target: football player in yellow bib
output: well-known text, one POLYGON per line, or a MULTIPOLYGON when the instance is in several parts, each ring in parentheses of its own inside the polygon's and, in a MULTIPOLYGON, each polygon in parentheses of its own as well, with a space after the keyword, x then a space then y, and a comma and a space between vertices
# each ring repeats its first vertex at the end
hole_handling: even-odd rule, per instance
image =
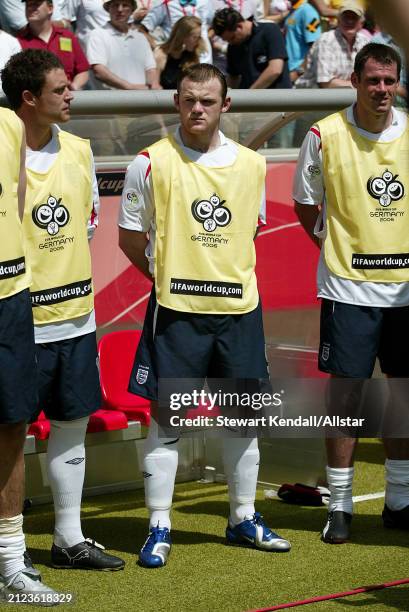
MULTIPOLYGON (((139 563, 145 567, 159 567, 166 564, 170 549, 170 512, 178 459, 177 439, 167 439, 158 428, 158 381, 167 378, 204 380, 204 378, 257 379, 268 378, 261 311, 255 275, 255 250, 254 243, 259 217, 264 217, 265 160, 258 154, 226 138, 219 129, 221 115, 230 109, 225 78, 215 66, 200 64, 189 68, 179 79, 175 105, 180 117, 180 126, 175 134, 162 139, 137 156, 128 169, 124 187, 120 217, 120 245, 132 263, 154 282, 129 387, 131 391, 152 400, 152 418, 144 455, 145 496, 150 515, 149 535, 140 552, 139 563)), ((250 545, 265 551, 289 551, 290 543, 266 527, 254 506, 259 458, 257 438, 223 438, 224 466, 229 488, 230 514, 226 532, 227 542, 250 545)))
POLYGON ((42 409, 50 420, 50 432, 47 451, 47 472, 53 496, 55 515, 54 541, 51 551, 51 562, 55 568, 110 570, 120 569, 125 565, 121 559, 105 553, 102 546, 84 537, 81 527, 80 509, 85 470, 85 452, 84 443, 89 416, 100 407, 99 375, 97 365, 96 334, 89 239, 95 229, 99 202, 92 154, 89 142, 60 129, 55 123, 69 121, 72 95, 61 61, 52 53, 44 50, 26 49, 10 59, 2 73, 4 90, 10 104, 25 125, 28 145, 26 158, 27 192, 23 229, 33 281, 30 289, 35 328, 36 353, 38 368, 38 412, 42 409))
MULTIPOLYGON (((395 380, 409 377, 409 203, 408 188, 409 130, 407 114, 394 108, 393 103, 399 84, 401 57, 392 47, 369 42, 357 55, 351 80, 357 92, 357 102, 349 108, 326 117, 310 129, 303 144, 298 162, 293 194, 297 214, 308 235, 322 248, 318 272, 318 297, 322 298, 319 369, 332 375, 331 389, 342 388, 359 400, 362 388, 361 381, 371 377, 377 356, 383 373, 390 378, 391 406, 396 414, 401 401, 398 394, 399 386, 395 380), (318 210, 322 204, 323 222, 318 210)), ((323 542, 340 543, 348 540, 353 509, 352 494, 354 454, 356 439, 344 432, 344 437, 328 437, 327 442, 327 478, 331 495, 327 522, 322 533, 323 542)), ((409 440, 401 438, 403 419, 389 413, 385 424, 388 428, 383 440, 386 454, 386 491, 383 518, 385 526, 409 529, 409 440)), ((351 415, 360 402, 351 402, 351 415)), ((329 409, 334 410, 335 404, 330 402, 329 409)))
POLYGON ((27 424, 36 409, 35 349, 29 288, 31 280, 27 265, 21 222, 24 211, 26 179, 24 163, 25 159, 25 138, 24 127, 20 119, 9 110, 0 109, 0 138, 2 144, 0 198, 0 224, 1 230, 0 261, 0 458, 0 602, 12 601, 16 593, 26 598, 30 592, 40 600, 57 594, 42 583, 38 571, 34 568, 25 552, 22 509, 24 494, 24 446, 27 424))

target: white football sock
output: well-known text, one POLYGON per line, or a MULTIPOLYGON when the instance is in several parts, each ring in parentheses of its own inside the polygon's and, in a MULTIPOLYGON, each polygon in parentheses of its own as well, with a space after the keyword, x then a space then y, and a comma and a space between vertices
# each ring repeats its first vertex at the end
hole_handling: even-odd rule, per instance
POLYGON ((25 547, 25 539, 23 531, 23 516, 21 514, 14 517, 6 518, 0 518, 0 574, 3 578, 8 579, 20 571, 25 569, 24 557, 25 547))
POLYGON ((158 437, 158 426, 156 421, 151 419, 148 436, 145 442, 143 466, 145 496, 145 500, 150 516, 149 527, 171 528, 170 513, 171 508, 176 474, 178 463, 178 440, 167 439, 158 437))
POLYGON ((60 547, 71 547, 85 540, 82 533, 80 516, 82 492, 85 473, 85 447, 84 443, 88 421, 88 416, 74 421, 50 421, 51 426, 47 454, 47 471, 53 497, 55 516, 54 543, 60 547))
POLYGON ((327 466, 326 468, 328 487, 331 493, 329 501, 329 511, 342 511, 353 515, 352 487, 354 472, 354 467, 344 468, 335 468, 327 466))
POLYGON ((260 457, 258 446, 257 438, 223 438, 223 457, 224 469, 227 480, 229 493, 230 511, 229 521, 232 527, 253 516, 255 512, 254 506, 260 457))
POLYGON ((385 494, 385 503, 391 511, 396 511, 401 510, 409 505, 409 460, 396 460, 386 459, 385 464, 386 491, 385 494))

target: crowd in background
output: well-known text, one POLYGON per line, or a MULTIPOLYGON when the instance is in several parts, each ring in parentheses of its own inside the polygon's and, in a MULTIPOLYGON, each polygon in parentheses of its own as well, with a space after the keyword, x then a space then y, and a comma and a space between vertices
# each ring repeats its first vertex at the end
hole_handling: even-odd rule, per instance
MULTIPOLYGON (((64 66, 72 89, 174 89, 180 70, 198 62, 213 63, 226 74, 230 87, 243 89, 266 88, 276 89, 352 87, 350 78, 355 57, 358 51, 371 40, 385 43, 397 47, 389 34, 381 31, 361 0, 198 0, 58 0, 3 0, 0 7, 0 70, 11 56, 21 48, 31 47, 48 49, 58 55, 64 66)), ((406 97, 406 75, 403 69, 399 93, 402 98, 406 97)))

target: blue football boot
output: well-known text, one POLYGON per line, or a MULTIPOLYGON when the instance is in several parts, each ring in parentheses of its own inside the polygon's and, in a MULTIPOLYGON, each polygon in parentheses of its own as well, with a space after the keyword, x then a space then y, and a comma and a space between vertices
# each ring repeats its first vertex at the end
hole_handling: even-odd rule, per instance
POLYGON ((288 552, 291 548, 291 544, 286 540, 282 538, 277 534, 269 529, 264 523, 260 514, 256 512, 251 519, 245 520, 232 528, 229 523, 226 529, 226 536, 228 543, 245 546, 267 551, 280 552, 288 552))
POLYGON ((171 543, 170 532, 168 528, 161 528, 159 526, 151 528, 147 539, 141 549, 139 556, 139 564, 144 567, 149 568, 157 568, 165 565, 171 549, 171 543))

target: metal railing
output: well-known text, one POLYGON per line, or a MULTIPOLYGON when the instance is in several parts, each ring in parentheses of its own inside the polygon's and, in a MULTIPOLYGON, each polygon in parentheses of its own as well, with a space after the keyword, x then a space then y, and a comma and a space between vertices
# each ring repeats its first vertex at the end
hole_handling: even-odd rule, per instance
MULTIPOLYGON (((348 89, 314 89, 270 90, 230 90, 229 94, 232 98, 232 112, 273 112, 308 111, 333 111, 349 106, 355 99, 355 91, 348 89)), ((166 114, 175 112, 173 97, 174 92, 166 90, 152 91, 100 91, 86 91, 76 92, 72 107, 72 116, 95 115, 117 115, 148 114, 157 113, 166 114)), ((6 106, 6 100, 3 95, 0 99, 0 106, 6 106)))

